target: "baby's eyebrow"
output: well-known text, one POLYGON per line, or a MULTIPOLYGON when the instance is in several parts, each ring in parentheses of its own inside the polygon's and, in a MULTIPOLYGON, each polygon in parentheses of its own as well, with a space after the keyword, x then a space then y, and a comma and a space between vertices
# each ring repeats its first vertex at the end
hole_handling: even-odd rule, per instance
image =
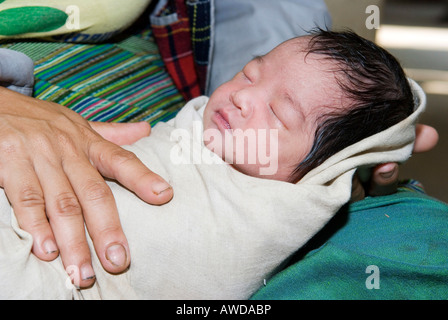
POLYGON ((265 55, 255 55, 252 59, 252 61, 255 61, 260 64, 263 62, 264 56, 265 55))

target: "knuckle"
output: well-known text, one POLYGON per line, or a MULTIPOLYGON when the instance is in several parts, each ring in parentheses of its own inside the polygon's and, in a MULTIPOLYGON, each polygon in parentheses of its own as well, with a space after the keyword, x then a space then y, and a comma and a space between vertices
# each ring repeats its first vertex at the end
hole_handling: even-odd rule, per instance
POLYGON ((123 149, 119 148, 111 152, 110 157, 111 160, 119 165, 123 164, 127 162, 132 162, 136 160, 137 160, 137 156, 133 153, 123 149))
POLYGON ((99 137, 98 133, 92 129, 92 127, 84 122, 80 123, 78 123, 76 127, 79 132, 87 139, 89 139, 93 141, 97 141, 99 137))
POLYGON ((16 135, 9 135, 5 136, 2 136, 2 138, 0 142, 0 150, 1 154, 5 156, 9 156, 15 154, 20 150, 22 149, 22 144, 20 138, 16 135))
POLYGON ((28 221, 22 221, 24 220, 19 218, 22 218, 18 216, 17 219, 20 227, 24 230, 35 236, 38 234, 43 233, 47 231, 49 227, 49 225, 48 221, 44 215, 42 219, 40 218, 35 216, 29 217, 28 215, 27 220, 28 221))
POLYGON ((19 192, 18 197, 18 204, 22 207, 28 208, 33 207, 43 207, 45 206, 45 202, 43 196, 40 191, 33 187, 29 186, 26 186, 22 188, 21 192, 19 192))
POLYGON ((3 136, 0 142, 0 151, 2 155, 8 155, 3 158, 8 159, 15 157, 22 157, 27 154, 30 154, 31 150, 38 150, 41 154, 45 154, 50 153, 52 148, 51 138, 42 132, 33 132, 33 135, 31 137, 25 135, 14 133, 3 136))
POLYGON ((43 150, 43 151, 47 151, 51 145, 51 136, 46 135, 46 131, 35 131, 37 132, 33 132, 32 137, 29 141, 32 142, 35 146, 36 147, 43 150))
POLYGON ((109 199, 112 197, 112 193, 110 189, 104 181, 98 180, 91 180, 86 183, 86 184, 83 189, 86 201, 91 202, 100 202, 106 200, 104 199, 109 199))
POLYGON ((65 193, 62 193, 56 196, 54 202, 55 200, 55 209, 57 213, 65 216, 72 215, 77 215, 81 214, 81 207, 76 196, 72 193, 67 193, 69 192, 65 193))
POLYGON ((59 146, 63 147, 64 152, 68 153, 71 157, 77 154, 77 145, 74 140, 72 136, 70 134, 60 130, 58 130, 56 134, 56 138, 59 146))
POLYGON ((17 193, 17 197, 13 197, 11 203, 12 208, 14 209, 17 220, 21 228, 32 234, 37 234, 41 232, 45 232, 50 227, 46 216, 44 212, 45 204, 44 198, 38 190, 31 187, 24 187, 21 191, 17 193))

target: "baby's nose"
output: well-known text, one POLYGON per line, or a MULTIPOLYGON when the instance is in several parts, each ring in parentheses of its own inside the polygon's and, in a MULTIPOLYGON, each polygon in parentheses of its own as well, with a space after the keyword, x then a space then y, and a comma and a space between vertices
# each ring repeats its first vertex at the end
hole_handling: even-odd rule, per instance
POLYGON ((234 91, 231 95, 231 100, 234 105, 239 109, 241 110, 241 113, 244 118, 249 117, 252 113, 254 100, 248 90, 240 90, 238 91, 234 91))

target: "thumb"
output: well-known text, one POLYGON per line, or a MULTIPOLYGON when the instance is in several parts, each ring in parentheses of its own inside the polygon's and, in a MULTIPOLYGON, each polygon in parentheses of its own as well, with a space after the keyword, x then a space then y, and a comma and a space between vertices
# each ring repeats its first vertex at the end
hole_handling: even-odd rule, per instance
POLYGON ((128 123, 117 123, 95 122, 89 122, 90 126, 99 134, 105 139, 118 145, 126 145, 131 144, 135 142, 144 137, 149 136, 151 129, 150 125, 146 122, 128 123))
POLYGON ((426 152, 434 148, 437 144, 439 139, 439 135, 436 129, 430 126, 421 124, 417 124, 416 129, 416 135, 413 153, 417 153, 426 152))

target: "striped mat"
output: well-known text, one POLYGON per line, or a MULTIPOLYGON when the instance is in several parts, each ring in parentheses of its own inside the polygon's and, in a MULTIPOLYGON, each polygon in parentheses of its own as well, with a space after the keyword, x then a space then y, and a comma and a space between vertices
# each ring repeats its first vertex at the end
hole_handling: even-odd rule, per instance
POLYGON ((108 122, 129 122, 146 121, 153 125, 159 121, 164 121, 172 118, 185 103, 165 69, 150 29, 149 28, 113 43, 95 44, 82 44, 26 41, 0 44, 0 46, 25 53, 35 62, 35 83, 34 96, 40 99, 52 101, 65 106, 75 111, 88 120, 108 122))

